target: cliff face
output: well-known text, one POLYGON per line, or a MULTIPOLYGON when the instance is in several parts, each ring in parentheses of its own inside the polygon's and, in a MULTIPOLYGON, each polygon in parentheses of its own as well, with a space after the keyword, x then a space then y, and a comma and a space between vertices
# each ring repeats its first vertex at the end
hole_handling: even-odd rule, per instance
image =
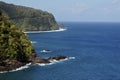
POLYGON ((26 31, 30 31, 41 30, 41 31, 54 30, 59 29, 59 26, 55 20, 54 16, 52 14, 45 11, 35 9, 27 7, 14 5, 12 4, 8 4, 0 1, 0 8, 4 13, 4 15, 8 18, 17 26, 21 29, 26 31))

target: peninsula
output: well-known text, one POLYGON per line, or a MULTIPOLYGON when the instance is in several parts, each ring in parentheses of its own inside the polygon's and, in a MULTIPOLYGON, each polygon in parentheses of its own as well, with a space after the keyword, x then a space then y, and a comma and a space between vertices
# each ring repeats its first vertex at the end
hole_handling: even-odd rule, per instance
POLYGON ((43 58, 40 58, 35 51, 35 50, 32 44, 25 33, 17 27, 9 20, 5 17, 2 15, 2 11, 0 9, 0 71, 9 71, 14 70, 22 66, 24 66, 29 63, 33 64, 40 63, 48 64, 51 63, 51 60, 59 60, 69 58, 65 56, 59 56, 51 57, 47 59, 43 58))
POLYGON ((61 27, 60 26, 56 21, 53 15, 50 13, 46 11, 43 11, 39 9, 36 9, 28 7, 16 5, 7 3, 0 1, 0 8, 3 12, 3 15, 6 17, 20 29, 24 31, 44 31, 57 30, 61 27))

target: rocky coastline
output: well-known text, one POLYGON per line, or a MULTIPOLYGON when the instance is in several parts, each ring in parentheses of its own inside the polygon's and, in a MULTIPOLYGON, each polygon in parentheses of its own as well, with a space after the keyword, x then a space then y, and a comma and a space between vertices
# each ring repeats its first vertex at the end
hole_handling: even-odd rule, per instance
POLYGON ((67 58, 66 56, 57 56, 51 57, 47 59, 39 57, 35 51, 35 50, 32 44, 28 38, 26 34, 24 34, 22 30, 20 30, 13 24, 4 16, 3 17, 2 12, 0 9, 0 72, 8 72, 14 70, 15 70, 30 63, 33 64, 38 64, 36 63, 43 64, 47 64, 51 63, 51 60, 59 60, 67 58))
POLYGON ((31 63, 31 65, 38 64, 36 63, 41 64, 47 64, 51 63, 51 60, 57 60, 55 61, 63 60, 69 57, 65 56, 58 55, 53 57, 46 58, 48 59, 42 58, 41 58, 36 54, 38 53, 34 52, 33 53, 31 56, 30 60, 27 62, 21 62, 17 60, 6 60, 2 62, 0 62, 0 72, 8 72, 13 70, 17 70, 16 69, 26 65, 27 64, 31 63))

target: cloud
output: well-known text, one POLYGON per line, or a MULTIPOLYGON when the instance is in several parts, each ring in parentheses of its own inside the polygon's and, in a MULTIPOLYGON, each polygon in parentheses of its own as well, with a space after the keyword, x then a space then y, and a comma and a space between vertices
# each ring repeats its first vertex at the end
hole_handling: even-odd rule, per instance
POLYGON ((112 0, 112 4, 115 4, 120 3, 120 0, 112 0))

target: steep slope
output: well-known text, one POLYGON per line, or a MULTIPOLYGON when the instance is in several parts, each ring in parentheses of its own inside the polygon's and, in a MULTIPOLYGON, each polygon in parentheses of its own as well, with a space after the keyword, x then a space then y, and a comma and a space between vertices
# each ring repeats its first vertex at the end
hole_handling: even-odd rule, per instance
POLYGON ((21 29, 27 31, 34 31, 38 30, 43 31, 54 30, 59 29, 59 26, 55 20, 54 16, 52 14, 45 11, 35 9, 27 7, 14 5, 12 4, 8 4, 0 1, 0 8, 4 13, 4 15, 10 19, 13 23, 21 29))
POLYGON ((14 25, 3 16, 2 15, 1 10, 0 13, 0 71, 9 70, 13 70, 11 69, 17 68, 24 65, 30 61, 31 55, 32 55, 34 50, 32 45, 26 35, 14 25))

